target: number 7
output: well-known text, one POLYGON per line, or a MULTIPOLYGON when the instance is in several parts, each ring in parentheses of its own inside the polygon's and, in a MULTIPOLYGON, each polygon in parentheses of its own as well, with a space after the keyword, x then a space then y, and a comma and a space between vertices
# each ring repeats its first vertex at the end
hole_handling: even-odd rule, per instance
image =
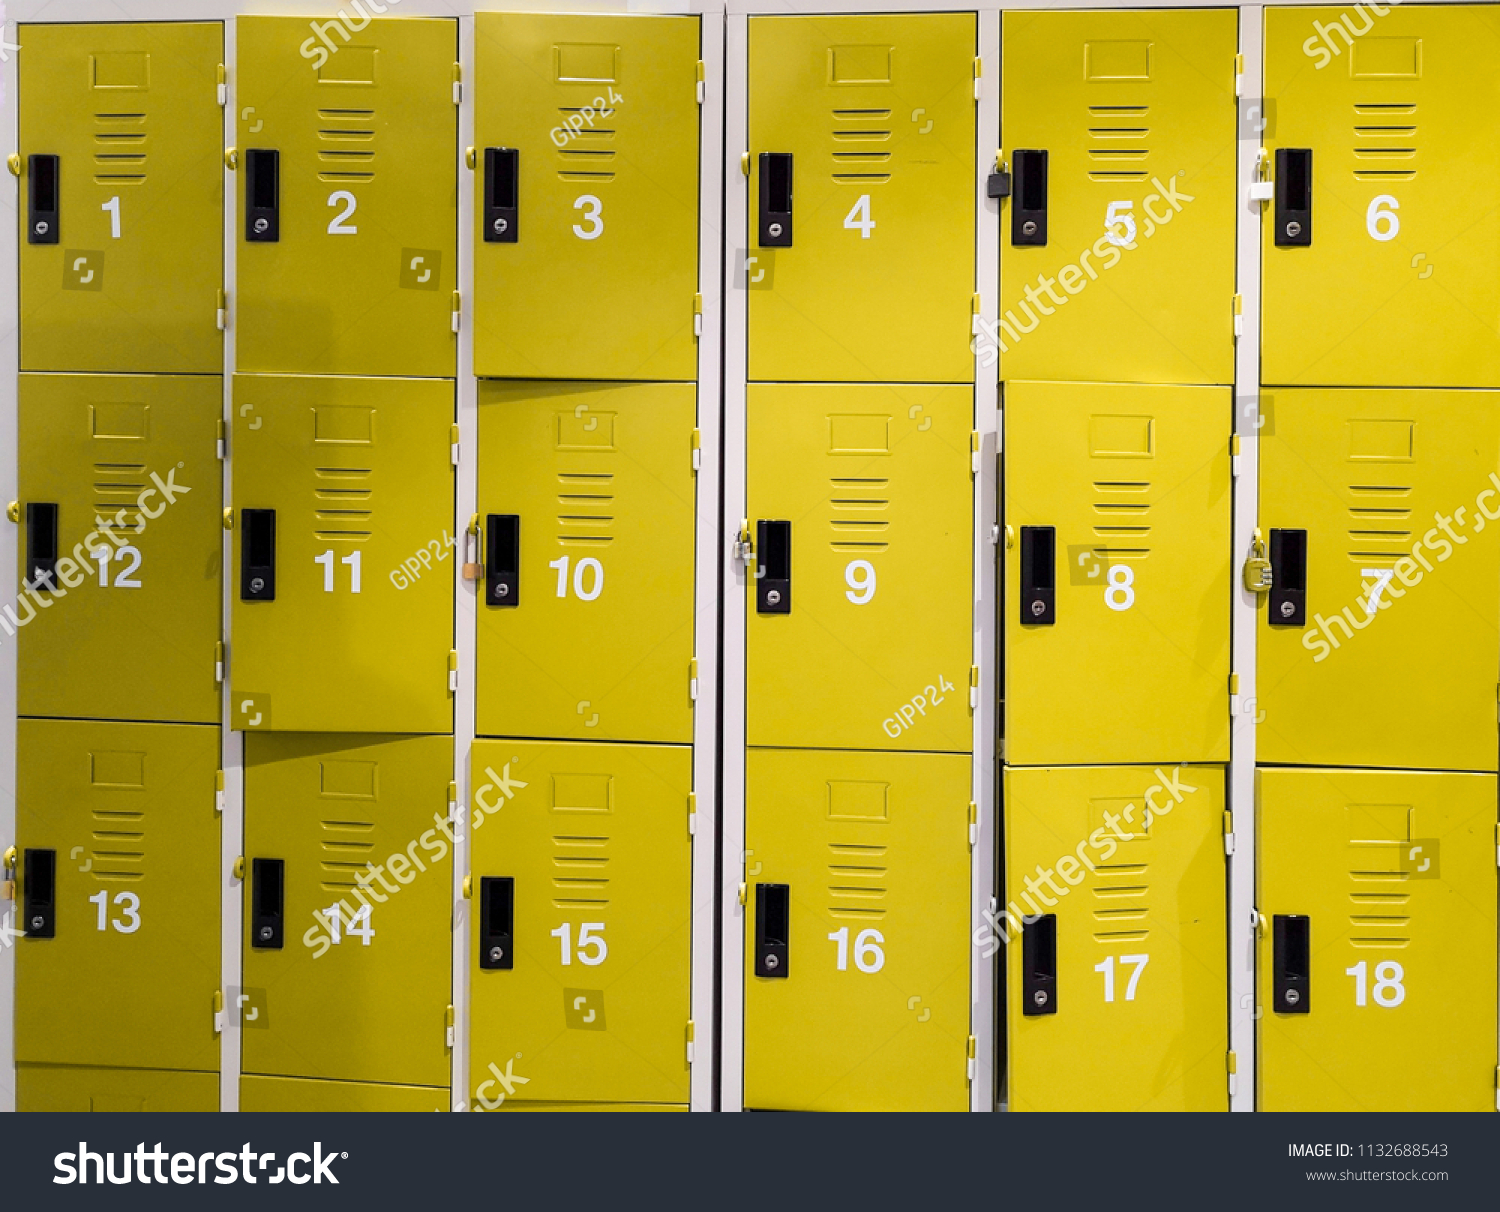
POLYGON ((1149 961, 1149 955, 1144 954, 1140 955, 1120 955, 1120 963, 1136 965, 1128 981, 1125 996, 1126 1001, 1134 1000, 1137 986, 1141 976, 1149 961))
POLYGON ((1386 569, 1373 569, 1365 568, 1360 570, 1361 577, 1375 577, 1375 583, 1369 592, 1369 596, 1365 603, 1367 615, 1373 617, 1379 608, 1381 595, 1386 586, 1390 583, 1395 574, 1394 568, 1386 569))

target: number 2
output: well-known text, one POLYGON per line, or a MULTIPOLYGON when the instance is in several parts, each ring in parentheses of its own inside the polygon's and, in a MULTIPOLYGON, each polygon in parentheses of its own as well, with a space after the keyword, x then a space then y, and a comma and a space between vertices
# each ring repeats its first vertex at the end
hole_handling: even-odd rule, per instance
POLYGON ((866 194, 860 196, 843 222, 843 228, 861 231, 861 239, 869 239, 871 232, 876 225, 875 221, 871 218, 870 195, 866 194))
POLYGON ((344 208, 329 224, 327 230, 330 235, 357 234, 357 226, 345 226, 346 222, 353 217, 357 209, 357 199, 351 191, 341 190, 331 194, 326 204, 331 207, 343 204, 344 208))

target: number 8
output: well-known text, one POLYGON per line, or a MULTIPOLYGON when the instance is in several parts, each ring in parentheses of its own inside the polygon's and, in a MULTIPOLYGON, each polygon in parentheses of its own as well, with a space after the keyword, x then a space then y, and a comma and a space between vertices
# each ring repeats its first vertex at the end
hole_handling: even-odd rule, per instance
POLYGON ((1133 571, 1128 565, 1114 564, 1108 567, 1108 586, 1105 591, 1106 604, 1111 610, 1122 611, 1130 609, 1135 602, 1135 592, 1133 588, 1133 571))

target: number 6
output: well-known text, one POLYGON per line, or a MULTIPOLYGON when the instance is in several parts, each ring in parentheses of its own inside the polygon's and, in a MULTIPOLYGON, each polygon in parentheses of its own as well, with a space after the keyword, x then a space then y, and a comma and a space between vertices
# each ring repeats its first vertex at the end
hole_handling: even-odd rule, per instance
POLYGON ((1400 219, 1394 212, 1399 209, 1400 203, 1394 196, 1383 194, 1375 197, 1368 206, 1366 217, 1367 232, 1375 240, 1385 242, 1394 239, 1400 230, 1400 219), (1388 205, 1390 209, 1383 209, 1383 205, 1388 205))

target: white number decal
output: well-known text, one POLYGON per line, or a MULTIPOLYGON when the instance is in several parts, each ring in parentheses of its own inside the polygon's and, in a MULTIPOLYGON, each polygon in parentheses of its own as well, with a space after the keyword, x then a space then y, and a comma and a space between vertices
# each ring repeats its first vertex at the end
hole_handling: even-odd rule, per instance
POLYGON ((1366 219, 1367 233, 1377 241, 1384 242, 1394 239, 1400 230, 1399 216, 1393 212, 1399 209, 1400 203, 1394 196, 1383 194, 1375 197, 1367 207, 1366 219))
MULTIPOLYGON (((580 560, 574 568, 572 583, 574 595, 583 601, 594 601, 601 595, 604 585, 604 570, 601 562, 592 556, 580 560)), ((562 557, 549 563, 548 567, 556 570, 558 574, 556 597, 565 598, 568 592, 568 573, 570 557, 562 557)))
POLYGON ((573 225, 572 230, 579 239, 594 240, 604 232, 604 222, 602 218, 602 202, 594 195, 582 195, 574 201, 573 208, 577 210, 582 209, 584 212, 583 219, 591 226, 586 230, 578 224, 573 225))
MULTIPOLYGON (((1394 961, 1384 961, 1375 965, 1373 995, 1376 1004, 1384 1008, 1393 1008, 1403 1003, 1405 997, 1403 965, 1394 961)), ((1344 971, 1355 978, 1355 1006, 1360 1007, 1367 1006, 1367 961, 1362 961, 1344 971)))
POLYGON ((843 228, 861 231, 861 239, 868 239, 872 230, 877 224, 871 217, 870 206, 870 195, 866 194, 860 196, 843 222, 843 228))
POLYGON ((1130 609, 1135 601, 1135 592, 1133 586, 1133 569, 1127 565, 1115 564, 1108 567, 1108 585, 1105 591, 1106 604, 1111 610, 1122 611, 1130 609))
POLYGON ((1132 212, 1133 202, 1129 200, 1110 202, 1107 207, 1105 222, 1106 238, 1109 244, 1121 247, 1128 247, 1134 243, 1137 232, 1136 223, 1132 212), (1116 226, 1123 226, 1124 231, 1123 237, 1116 233, 1116 226))
MULTIPOLYGON (((1119 957, 1122 964, 1135 965, 1128 980, 1124 1000, 1133 1002, 1141 975, 1149 961, 1149 955, 1123 955, 1119 957)), ((1112 955, 1093 967, 1094 971, 1102 973, 1104 977, 1104 1001, 1108 1003, 1115 1001, 1115 959, 1112 955)))
MULTIPOLYGON (((330 593, 334 592, 334 568, 335 554, 331 549, 314 558, 314 562, 324 567, 324 591, 330 593)), ((351 590, 355 593, 361 593, 361 552, 357 551, 343 558, 340 562, 351 567, 351 590)))
MULTIPOLYGON (((885 940, 881 931, 866 928, 857 935, 854 942, 854 953, 855 965, 860 972, 870 974, 878 973, 884 966, 885 958, 882 946, 885 940)), ((827 935, 828 940, 836 942, 836 970, 848 971, 849 927, 844 927, 827 935)))
POLYGON ((108 201, 101 205, 101 210, 111 213, 111 236, 115 239, 121 238, 121 201, 119 196, 115 196, 108 201))
MULTIPOLYGON (((579 929, 577 959, 586 966, 596 966, 603 963, 608 954, 608 947, 603 937, 604 923, 583 923, 579 929), (590 954, 589 948, 595 948, 590 954)), ((549 933, 550 937, 560 938, 561 964, 569 967, 573 958, 571 944, 571 923, 564 923, 549 933)))
POLYGON ((339 190, 329 196, 327 206, 332 207, 343 204, 344 208, 329 224, 327 230, 330 235, 357 234, 357 226, 346 225, 356 212, 357 200, 354 194, 345 190, 339 190))
POLYGON ((143 556, 140 550, 132 545, 123 545, 118 550, 119 555, 130 558, 130 563, 118 570, 111 582, 109 566, 116 552, 108 547, 90 550, 89 554, 97 561, 99 569, 99 582, 101 587, 134 588, 143 588, 142 583, 132 575, 141 568, 143 556))
POLYGON ((847 564, 845 572, 845 580, 849 588, 844 596, 855 605, 868 604, 875 596, 877 585, 876 570, 870 562, 865 560, 856 560, 847 564))
POLYGON ((1391 581, 1395 572, 1394 568, 1388 569, 1367 569, 1360 569, 1361 576, 1375 578, 1375 583, 1370 591, 1369 597, 1364 604, 1368 615, 1373 617, 1379 608, 1381 595, 1384 589, 1391 581))
POLYGON ((122 924, 121 920, 109 920, 107 912, 108 896, 107 891, 102 891, 88 898, 89 902, 97 904, 97 930, 104 931, 110 926, 117 932, 127 934, 136 932, 140 927, 140 898, 132 892, 120 892, 115 895, 114 904, 122 908, 127 924, 122 924))
MULTIPOLYGON (((343 934, 351 938, 356 937, 361 938, 364 946, 369 946, 374 935, 371 920, 371 906, 366 904, 354 911, 343 934)), ((331 942, 335 944, 341 943, 342 910, 338 903, 323 911, 328 927, 331 942)))

